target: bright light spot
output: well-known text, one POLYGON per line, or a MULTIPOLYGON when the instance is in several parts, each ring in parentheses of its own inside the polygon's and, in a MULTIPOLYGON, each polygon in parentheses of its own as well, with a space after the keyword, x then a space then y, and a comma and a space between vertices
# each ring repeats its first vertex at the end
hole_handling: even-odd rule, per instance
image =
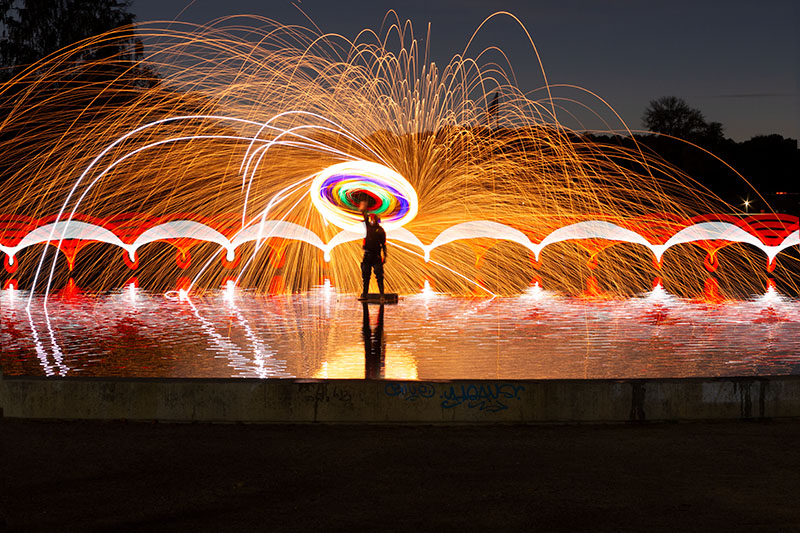
POLYGON ((533 283, 533 285, 526 290, 526 295, 534 298, 535 299, 540 299, 546 297, 546 292, 542 288, 537 281, 533 283))
POLYGON ((776 289, 772 284, 769 284, 764 294, 758 299, 762 304, 767 305, 771 307, 782 303, 784 300, 782 296, 776 289))
POLYGON ((424 280, 424 284, 421 293, 424 295, 428 297, 432 296, 436 293, 431 288, 429 280, 425 279, 427 280, 424 280))
POLYGON ((184 289, 179 289, 178 294, 180 300, 188 300, 188 290, 184 289))
POLYGON ((128 292, 129 298, 131 301, 135 301, 136 297, 136 287, 134 283, 130 283, 128 286, 128 292))
POLYGON ((224 296, 226 300, 233 300, 235 293, 235 280, 227 280, 225 286, 224 296))
POLYGON ((669 299, 669 294, 665 290, 660 282, 658 282, 646 298, 653 300, 665 300, 669 299))
POLYGON ((323 293, 324 296, 326 301, 330 299, 330 297, 333 292, 333 288, 330 279, 326 278, 325 278, 322 285, 323 293))

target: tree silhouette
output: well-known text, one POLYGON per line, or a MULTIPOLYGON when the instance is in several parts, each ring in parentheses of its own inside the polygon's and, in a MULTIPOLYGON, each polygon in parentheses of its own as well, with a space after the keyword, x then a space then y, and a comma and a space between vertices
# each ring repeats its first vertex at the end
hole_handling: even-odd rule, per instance
POLYGON ((722 123, 716 122, 706 122, 704 115, 700 110, 690 107, 687 102, 680 98, 673 96, 666 96, 651 101, 645 111, 642 118, 645 128, 652 132, 664 134, 694 142, 702 142, 706 144, 718 142, 724 139, 722 123))
POLYGON ((4 121, 0 133, 0 140, 13 140, 29 154, 28 161, 0 155, 0 186, 24 169, 27 163, 48 153, 57 142, 68 142, 64 128, 79 128, 100 119, 141 96, 141 87, 155 87, 158 83, 158 74, 142 63, 144 48, 132 25, 134 18, 127 0, 0 0, 0 120, 4 121), (27 71, 24 77, 11 81, 29 67, 54 52, 60 52, 38 70, 27 71), (81 42, 104 33, 104 38, 95 41, 81 42), (24 106, 17 105, 20 94, 25 102, 24 106))
MULTIPOLYGON (((0 0, 0 81, 5 81, 40 59, 69 45, 122 26, 130 26, 134 21, 135 15, 129 11, 130 2, 126 0, 0 0)), ((113 39, 93 47, 82 48, 69 58, 72 65, 111 59, 126 61, 140 59, 143 51, 141 41, 136 38, 132 29, 119 34, 113 39)))

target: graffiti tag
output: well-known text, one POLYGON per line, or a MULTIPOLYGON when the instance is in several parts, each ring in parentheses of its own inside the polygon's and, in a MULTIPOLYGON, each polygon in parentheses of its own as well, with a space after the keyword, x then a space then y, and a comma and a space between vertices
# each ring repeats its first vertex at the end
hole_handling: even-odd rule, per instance
POLYGON ((345 402, 350 402, 352 399, 351 393, 346 389, 336 386, 329 387, 327 383, 322 383, 318 384, 300 384, 300 390, 303 401, 318 403, 322 402, 329 403, 334 401, 345 402))
POLYGON ((430 398, 434 397, 436 391, 434 385, 422 383, 399 383, 391 382, 386 384, 385 389, 385 394, 390 397, 399 397, 407 401, 415 401, 421 398, 430 398))
POLYGON ((507 400, 520 400, 519 393, 525 390, 525 386, 507 383, 503 384, 464 384, 452 385, 443 391, 441 406, 445 409, 450 409, 462 405, 471 409, 477 409, 481 411, 496 412, 508 409, 507 400))

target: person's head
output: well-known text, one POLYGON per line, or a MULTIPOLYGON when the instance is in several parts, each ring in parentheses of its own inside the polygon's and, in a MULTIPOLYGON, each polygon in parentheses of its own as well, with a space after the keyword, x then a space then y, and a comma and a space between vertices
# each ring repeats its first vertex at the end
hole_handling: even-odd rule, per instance
POLYGON ((370 225, 375 226, 379 225, 380 221, 380 217, 376 214, 374 213, 370 213, 368 219, 370 225))

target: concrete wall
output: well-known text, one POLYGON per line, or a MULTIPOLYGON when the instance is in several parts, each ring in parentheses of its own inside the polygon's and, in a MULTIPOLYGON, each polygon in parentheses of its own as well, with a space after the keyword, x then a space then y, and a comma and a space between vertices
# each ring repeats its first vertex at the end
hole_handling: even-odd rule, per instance
POLYGON ((0 407, 6 417, 30 418, 245 422, 323 422, 494 423, 593 422, 800 417, 800 377, 650 380, 453 381, 449 382, 419 382, 335 380, 161 379, 41 378, 6 376, 0 379, 0 407))

